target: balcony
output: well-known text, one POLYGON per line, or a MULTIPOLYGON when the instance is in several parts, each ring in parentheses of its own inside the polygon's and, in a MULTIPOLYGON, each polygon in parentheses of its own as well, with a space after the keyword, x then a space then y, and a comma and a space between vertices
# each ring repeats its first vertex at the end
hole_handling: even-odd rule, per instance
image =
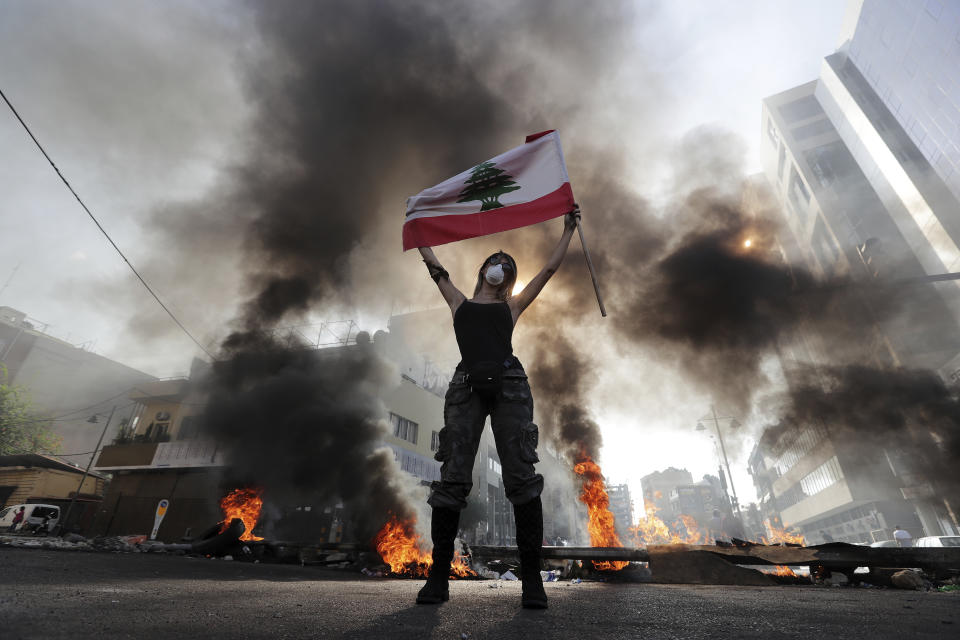
POLYGON ((107 445, 102 449, 99 457, 95 463, 94 468, 98 470, 116 470, 126 468, 149 468, 152 464, 159 443, 140 443, 107 445))
POLYGON ((171 442, 155 442, 108 445, 104 447, 94 467, 100 471, 113 471, 141 469, 190 468, 223 466, 223 451, 211 440, 187 439, 171 442))

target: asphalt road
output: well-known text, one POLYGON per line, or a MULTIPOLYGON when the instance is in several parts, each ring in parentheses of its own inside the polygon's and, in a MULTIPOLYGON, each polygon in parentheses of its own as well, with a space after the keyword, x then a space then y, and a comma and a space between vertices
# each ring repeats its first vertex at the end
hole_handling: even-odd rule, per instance
POLYGON ((948 638, 960 635, 960 593, 915 592, 839 587, 741 587, 559 582, 545 585, 551 606, 547 611, 521 610, 519 582, 463 581, 451 583, 451 601, 441 606, 419 606, 412 603, 423 581, 378 578, 313 567, 244 563, 149 554, 116 554, 0 548, 0 638, 72 638, 355 638, 369 640, 404 638, 496 639, 519 638, 763 638, 786 637, 823 638, 948 638))

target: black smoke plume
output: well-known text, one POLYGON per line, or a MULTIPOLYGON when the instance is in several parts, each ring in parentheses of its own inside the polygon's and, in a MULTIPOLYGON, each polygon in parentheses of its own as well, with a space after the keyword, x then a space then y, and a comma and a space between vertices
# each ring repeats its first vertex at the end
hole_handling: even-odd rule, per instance
POLYGON ((786 410, 779 424, 771 428, 771 437, 775 439, 800 427, 815 425, 824 427, 837 448, 844 448, 849 455, 858 460, 857 470, 865 473, 894 466, 898 474, 913 475, 912 486, 930 485, 936 495, 949 499, 956 509, 960 496, 960 477, 955 471, 960 455, 960 398, 933 371, 902 368, 884 369, 860 365, 843 366, 806 367, 794 372, 786 410), (884 452, 891 458, 889 463, 883 459, 884 452))
POLYGON ((226 357, 215 363, 203 386, 208 398, 204 426, 228 451, 229 467, 223 481, 230 487, 253 485, 263 489, 266 500, 277 506, 343 504, 354 528, 351 532, 369 541, 384 522, 384 514, 393 513, 405 520, 413 515, 407 491, 395 469, 391 451, 375 448, 384 435, 384 411, 381 398, 395 383, 397 371, 376 355, 371 344, 317 351, 305 345, 284 344, 263 335, 256 342, 249 340, 240 348, 225 352, 226 357))
POLYGON ((590 379, 595 366, 579 351, 567 336, 552 330, 541 330, 533 340, 540 347, 535 350, 533 359, 527 367, 537 403, 543 408, 540 413, 546 437, 571 465, 581 461, 588 457, 598 461, 602 440, 600 427, 592 417, 587 403, 590 379))
MULTIPOLYGON (((409 498, 390 455, 373 450, 383 436, 384 412, 379 399, 397 376, 371 349, 347 348, 336 354, 319 353, 285 337, 282 325, 323 309, 364 309, 405 285, 396 277, 403 197, 518 143, 526 133, 546 128, 537 110, 528 111, 520 98, 530 93, 522 83, 523 43, 539 40, 547 51, 563 41, 563 56, 571 57, 569 33, 582 47, 575 66, 607 52, 597 42, 600 33, 621 28, 608 9, 584 16, 574 3, 519 3, 509 22, 498 12, 469 6, 437 8, 427 3, 386 4, 377 2, 337 1, 321 3, 270 2, 253 6, 265 55, 247 61, 246 88, 256 110, 249 158, 239 162, 213 211, 240 213, 246 226, 243 261, 251 294, 234 321, 208 382, 207 429, 229 447, 230 481, 261 485, 266 500, 302 500, 307 496, 344 500, 360 535, 371 536, 389 512, 410 515, 409 498), (513 52, 505 32, 524 31, 513 52), (529 19, 522 29, 512 21, 519 15, 529 19), (490 88, 496 74, 503 86, 490 88), (357 255, 366 256, 368 264, 357 264, 357 255)), ((599 446, 597 425, 588 425, 595 433, 581 439, 599 446)), ((576 406, 577 396, 571 394, 566 413, 576 406)))

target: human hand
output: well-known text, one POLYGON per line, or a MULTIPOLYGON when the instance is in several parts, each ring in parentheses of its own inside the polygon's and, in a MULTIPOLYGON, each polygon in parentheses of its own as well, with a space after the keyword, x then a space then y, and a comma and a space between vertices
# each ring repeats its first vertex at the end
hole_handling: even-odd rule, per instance
POLYGON ((565 230, 572 230, 576 228, 581 217, 579 206, 575 204, 573 210, 567 213, 564 220, 565 230))

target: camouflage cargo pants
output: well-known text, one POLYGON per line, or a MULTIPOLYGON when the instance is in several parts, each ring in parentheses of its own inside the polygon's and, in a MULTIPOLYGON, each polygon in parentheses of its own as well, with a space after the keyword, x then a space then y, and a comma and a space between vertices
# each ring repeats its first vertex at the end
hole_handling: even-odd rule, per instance
POLYGON ((543 476, 535 472, 533 463, 537 462, 538 426, 532 422, 533 400, 525 372, 520 367, 504 371, 502 389, 496 394, 484 395, 473 391, 464 373, 458 370, 454 375, 445 397, 444 414, 444 425, 439 435, 439 445, 435 458, 443 463, 441 469, 441 480, 432 484, 432 491, 428 503, 434 507, 462 509, 472 488, 472 472, 487 414, 491 417, 492 428, 501 465, 506 497, 515 505, 525 504, 541 494, 543 487, 543 476))

